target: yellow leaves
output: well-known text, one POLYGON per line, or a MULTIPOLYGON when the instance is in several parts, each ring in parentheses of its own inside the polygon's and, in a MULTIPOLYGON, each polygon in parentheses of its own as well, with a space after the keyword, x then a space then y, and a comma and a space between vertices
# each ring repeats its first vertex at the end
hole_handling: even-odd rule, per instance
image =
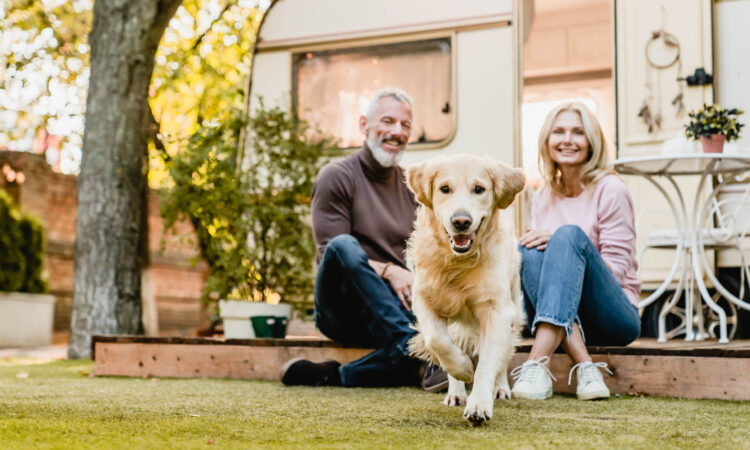
POLYGON ((261 14, 256 6, 239 5, 235 0, 185 0, 172 19, 157 52, 150 94, 150 101, 162 134, 170 137, 170 141, 165 144, 169 153, 173 155, 179 153, 186 139, 198 129, 199 122, 217 117, 230 108, 242 106, 243 100, 242 94, 250 68, 252 49, 261 14))

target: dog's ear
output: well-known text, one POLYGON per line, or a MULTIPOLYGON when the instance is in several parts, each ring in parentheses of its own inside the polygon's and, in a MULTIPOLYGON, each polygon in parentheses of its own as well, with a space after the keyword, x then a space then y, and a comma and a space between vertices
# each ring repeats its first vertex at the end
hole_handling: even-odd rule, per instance
POLYGON ((490 175, 493 181, 496 206, 501 209, 505 209, 512 204, 517 194, 524 189, 526 180, 524 172, 520 169, 516 169, 499 162, 491 162, 488 164, 490 175))
POLYGON ((428 208, 432 209, 432 182, 435 174, 434 173, 429 162, 424 162, 412 165, 407 168, 406 175, 407 184, 414 194, 417 201, 421 204, 428 208))

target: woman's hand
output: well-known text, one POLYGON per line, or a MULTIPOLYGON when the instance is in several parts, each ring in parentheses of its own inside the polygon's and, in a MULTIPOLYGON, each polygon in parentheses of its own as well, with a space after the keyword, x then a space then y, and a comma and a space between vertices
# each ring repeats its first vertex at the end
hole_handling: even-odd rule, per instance
POLYGON ((536 248, 541 251, 545 249, 551 237, 551 233, 547 230, 541 229, 527 229, 526 233, 521 237, 520 242, 524 247, 529 248, 536 248))
POLYGON ((405 310, 411 311, 411 292, 414 276, 411 272, 399 266, 393 265, 389 265, 384 274, 383 278, 388 281, 398 297, 405 310))

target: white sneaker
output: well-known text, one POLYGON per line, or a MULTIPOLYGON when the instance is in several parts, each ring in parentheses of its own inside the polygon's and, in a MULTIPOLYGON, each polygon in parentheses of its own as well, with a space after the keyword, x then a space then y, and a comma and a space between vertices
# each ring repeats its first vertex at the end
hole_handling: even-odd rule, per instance
POLYGON ((552 387, 552 380, 557 380, 550 371, 546 364, 550 358, 546 356, 536 360, 529 360, 525 362, 511 371, 511 375, 515 381, 511 393, 513 398, 535 400, 543 400, 551 397, 553 392, 552 387))
POLYGON ((577 398, 581 400, 587 400, 606 399, 610 397, 610 392, 603 380, 599 367, 605 370, 612 376, 612 372, 607 368, 607 364, 603 362, 594 363, 590 361, 575 364, 570 370, 568 383, 570 386, 573 372, 575 369, 578 382, 577 389, 577 398))

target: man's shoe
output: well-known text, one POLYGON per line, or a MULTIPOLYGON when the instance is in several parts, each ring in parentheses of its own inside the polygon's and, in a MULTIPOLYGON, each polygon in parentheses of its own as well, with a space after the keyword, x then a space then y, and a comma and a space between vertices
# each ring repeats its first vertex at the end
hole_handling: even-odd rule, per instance
POLYGON ((447 389, 449 384, 447 374, 440 366, 427 363, 424 367, 424 372, 422 376, 421 385, 424 390, 434 393, 440 392, 447 389))
POLYGON ((290 386, 294 385, 315 386, 341 386, 342 384, 338 369, 341 364, 336 361, 330 360, 319 363, 314 363, 299 357, 291 359, 281 368, 280 378, 283 384, 290 386))
POLYGON ((511 375, 515 381, 511 394, 513 398, 535 400, 543 400, 551 397, 553 392, 552 387, 552 380, 557 380, 550 371, 546 364, 550 360, 546 355, 538 360, 529 360, 525 362, 511 371, 511 375))
POLYGON ((575 369, 578 382, 577 391, 577 398, 581 400, 585 400, 608 399, 610 396, 610 392, 603 380, 599 367, 605 370, 612 376, 612 372, 607 368, 607 364, 603 362, 594 363, 589 361, 576 364, 570 369, 568 385, 570 385, 573 372, 575 369))

